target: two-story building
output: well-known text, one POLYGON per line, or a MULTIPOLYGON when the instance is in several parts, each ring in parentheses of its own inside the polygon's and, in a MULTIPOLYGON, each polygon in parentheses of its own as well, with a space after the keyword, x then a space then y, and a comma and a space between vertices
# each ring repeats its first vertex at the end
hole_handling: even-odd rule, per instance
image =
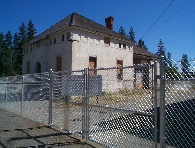
MULTIPOLYGON (((107 67, 120 66, 124 66, 142 63, 147 63, 156 58, 158 58, 155 55, 143 49, 138 47, 128 38, 113 31, 114 18, 111 16, 105 19, 106 25, 107 26, 103 26, 77 13, 73 13, 43 32, 23 46, 23 51, 24 55, 23 57, 22 74, 28 74, 46 72, 48 72, 50 68, 54 71, 77 70, 81 70, 87 67, 94 68, 107 67)), ((121 74, 121 71, 117 69, 117 73, 121 74)))

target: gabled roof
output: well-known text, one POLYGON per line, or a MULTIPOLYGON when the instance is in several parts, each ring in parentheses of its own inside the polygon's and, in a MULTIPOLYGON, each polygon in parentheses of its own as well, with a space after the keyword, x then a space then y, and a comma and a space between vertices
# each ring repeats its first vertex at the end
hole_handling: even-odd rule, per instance
POLYGON ((108 36, 114 38, 119 38, 122 40, 126 40, 124 41, 128 42, 132 43, 133 42, 126 37, 117 33, 110 29, 106 28, 106 27, 99 24, 79 14, 75 12, 76 13, 73 13, 67 17, 63 19, 59 22, 55 24, 48 29, 43 32, 27 43, 26 45, 29 45, 40 40, 44 39, 49 36, 49 35, 67 28, 68 29, 72 29, 70 28, 76 29, 83 30, 97 34, 103 34, 106 36, 108 36))
POLYGON ((154 54, 144 49, 134 45, 133 48, 133 54, 138 56, 142 56, 149 57, 153 59, 157 59, 160 57, 156 54, 154 54))

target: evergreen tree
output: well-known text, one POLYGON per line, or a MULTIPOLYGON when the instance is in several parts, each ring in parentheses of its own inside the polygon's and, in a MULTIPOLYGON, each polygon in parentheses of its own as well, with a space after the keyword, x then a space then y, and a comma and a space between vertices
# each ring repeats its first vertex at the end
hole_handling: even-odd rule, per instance
POLYGON ((188 72, 190 71, 190 64, 188 58, 189 57, 185 54, 182 55, 181 64, 181 69, 182 71, 185 75, 189 73, 188 72))
POLYGON ((119 29, 119 34, 124 35, 122 36, 126 36, 126 32, 121 25, 119 29))
POLYGON ((4 62, 5 58, 4 60, 5 53, 4 55, 5 51, 5 44, 4 35, 1 31, 0 36, 0 68, 1 66, 0 71, 0 77, 5 76, 4 71, 5 70, 4 66, 4 62))
POLYGON ((129 33, 129 35, 127 37, 135 43, 136 42, 135 39, 135 34, 133 28, 134 27, 131 27, 129 33))
POLYGON ((164 56, 165 60, 166 59, 165 50, 162 40, 160 38, 158 45, 158 50, 157 54, 160 56, 164 56))
POLYGON ((22 23, 22 24, 19 28, 19 33, 18 33, 20 40, 20 46, 21 48, 23 44, 24 45, 27 41, 27 31, 26 27, 24 23, 22 23))
POLYGON ((172 66, 171 53, 169 51, 167 54, 167 62, 168 66, 172 67, 172 66))
POLYGON ((36 32, 36 30, 34 26, 34 25, 31 20, 30 20, 28 24, 27 31, 27 35, 28 41, 32 40, 35 36, 36 32))
POLYGON ((19 46, 17 50, 15 50, 15 56, 16 54, 15 59, 15 66, 14 66, 16 71, 17 71, 18 74, 21 74, 22 72, 22 59, 23 51, 22 46, 26 43, 28 39, 27 38, 27 32, 26 27, 24 23, 22 23, 22 24, 19 28, 19 34, 18 32, 19 42, 19 46))
POLYGON ((18 70, 21 70, 21 67, 20 62, 19 64, 17 60, 19 59, 16 59, 20 56, 17 54, 20 54, 21 47, 20 46, 20 39, 17 33, 15 33, 13 39, 13 48, 14 52, 13 65, 15 73, 16 74, 20 74, 22 73, 18 70))
POLYGON ((145 44, 143 40, 141 39, 140 39, 137 44, 137 46, 142 48, 146 50, 148 50, 148 49, 145 44))
POLYGON ((165 68, 166 78, 171 79, 177 79, 181 77, 180 72, 179 74, 178 69, 175 64, 173 67, 171 56, 171 54, 169 51, 167 54, 166 64, 165 62, 165 68))
POLYGON ((12 36, 10 31, 9 30, 5 36, 5 40, 6 48, 8 50, 12 50, 12 36))
POLYGON ((10 76, 11 75, 12 75, 13 57, 13 53, 12 40, 12 36, 10 31, 9 30, 5 36, 5 45, 4 60, 4 66, 5 74, 10 76))

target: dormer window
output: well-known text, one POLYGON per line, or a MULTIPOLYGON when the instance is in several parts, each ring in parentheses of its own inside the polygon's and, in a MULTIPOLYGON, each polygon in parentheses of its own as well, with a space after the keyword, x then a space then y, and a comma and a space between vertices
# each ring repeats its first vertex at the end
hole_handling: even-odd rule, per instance
POLYGON ((110 38, 108 37, 104 37, 104 44, 108 46, 110 46, 110 38))

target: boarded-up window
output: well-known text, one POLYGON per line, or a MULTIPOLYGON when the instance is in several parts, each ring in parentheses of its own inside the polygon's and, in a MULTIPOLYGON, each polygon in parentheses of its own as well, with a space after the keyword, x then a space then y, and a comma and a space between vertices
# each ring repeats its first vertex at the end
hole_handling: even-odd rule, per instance
POLYGON ((104 37, 104 44, 108 46, 110 46, 110 38, 108 37, 104 37))
POLYGON ((41 73, 41 66, 40 62, 36 62, 35 69, 35 73, 41 73))
POLYGON ((62 36, 62 41, 64 41, 64 33, 62 36))
POLYGON ((27 74, 30 74, 30 62, 28 62, 27 65, 27 74))
POLYGON ((126 49, 126 45, 127 44, 123 43, 123 49, 126 49))
POLYGON ((91 70, 90 71, 90 75, 96 75, 97 73, 97 71, 93 69, 97 68, 97 58, 95 57, 89 57, 89 66, 91 70))
POLYGON ((119 48, 121 48, 121 43, 119 43, 119 48))
POLYGON ((53 44, 56 44, 56 38, 53 39, 53 44))
POLYGON ((62 69, 61 70, 62 64, 62 57, 60 56, 61 57, 57 57, 57 71, 61 71, 62 69))
POLYGON ((117 60, 116 67, 117 65, 117 79, 122 80, 123 78, 123 71, 122 67, 123 65, 123 61, 121 60, 117 60))

